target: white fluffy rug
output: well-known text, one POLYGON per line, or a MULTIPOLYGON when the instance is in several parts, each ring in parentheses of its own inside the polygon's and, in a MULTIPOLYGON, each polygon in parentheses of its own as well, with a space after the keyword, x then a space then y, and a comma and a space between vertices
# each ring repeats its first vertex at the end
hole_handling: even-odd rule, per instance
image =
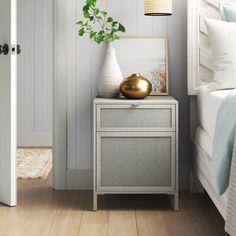
POLYGON ((50 172, 52 168, 52 149, 46 148, 21 148, 17 150, 17 157, 16 161, 17 167, 17 177, 20 178, 28 179, 39 178, 43 179, 47 177, 50 172))

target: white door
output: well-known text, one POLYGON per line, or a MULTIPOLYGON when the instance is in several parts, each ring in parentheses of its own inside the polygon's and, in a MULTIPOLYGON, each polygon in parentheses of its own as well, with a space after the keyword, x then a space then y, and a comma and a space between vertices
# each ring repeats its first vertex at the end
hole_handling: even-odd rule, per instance
POLYGON ((12 49, 16 43, 16 0, 0 0, 0 70, 0 202, 10 206, 16 206, 16 55, 12 49))

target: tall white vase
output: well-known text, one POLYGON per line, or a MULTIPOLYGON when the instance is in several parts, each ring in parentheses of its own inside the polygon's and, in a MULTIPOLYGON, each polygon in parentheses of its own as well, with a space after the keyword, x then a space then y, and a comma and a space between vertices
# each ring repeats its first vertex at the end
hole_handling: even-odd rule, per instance
POLYGON ((106 98, 114 98, 119 97, 120 93, 119 88, 121 82, 123 78, 118 62, 116 56, 116 52, 114 48, 112 48, 110 43, 109 42, 106 46, 106 53, 104 62, 99 75, 98 82, 98 87, 100 96, 106 98))

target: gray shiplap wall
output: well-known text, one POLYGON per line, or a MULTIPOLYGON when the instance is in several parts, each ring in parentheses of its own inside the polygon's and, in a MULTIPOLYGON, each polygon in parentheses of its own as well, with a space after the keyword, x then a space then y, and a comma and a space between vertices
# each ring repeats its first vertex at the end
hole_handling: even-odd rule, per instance
POLYGON ((18 138, 19 136, 18 145, 25 145, 33 143, 33 139, 35 139, 37 145, 37 139, 41 144, 45 142, 45 140, 40 140, 51 136, 52 128, 52 71, 53 67, 52 64, 53 60, 52 55, 53 51, 52 47, 53 33, 53 0, 18 0, 18 43, 21 45, 22 51, 18 58, 18 138))
MULTIPOLYGON (((92 102, 94 97, 98 94, 97 87, 97 76, 104 57, 104 46, 98 45, 86 38, 78 38, 77 35, 76 21, 81 18, 84 0, 70 0, 68 3, 68 13, 67 38, 68 42, 67 87, 67 117, 68 157, 67 161, 68 171, 73 173, 81 171, 81 173, 87 173, 91 172, 92 164, 92 139, 91 135, 92 115, 92 102)), ((169 17, 148 17, 144 16, 144 0, 98 0, 99 6, 106 10, 115 18, 123 23, 126 27, 126 36, 160 36, 168 37, 169 43, 170 94, 180 101, 180 149, 179 153, 180 165, 180 183, 183 189, 188 187, 189 157, 189 100, 187 94, 187 10, 187 0, 183 0, 173 1, 173 16, 169 17)))

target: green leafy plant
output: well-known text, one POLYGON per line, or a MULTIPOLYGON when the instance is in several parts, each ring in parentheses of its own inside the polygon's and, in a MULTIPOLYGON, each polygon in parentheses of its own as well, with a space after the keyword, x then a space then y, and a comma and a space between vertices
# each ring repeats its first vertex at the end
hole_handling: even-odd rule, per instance
POLYGON ((104 11, 100 10, 97 6, 97 0, 86 0, 85 4, 83 8, 83 16, 85 19, 85 21, 80 21, 76 23, 79 25, 79 33, 78 31, 79 36, 83 36, 86 34, 88 34, 90 38, 99 44, 102 42, 111 42, 115 40, 119 40, 120 38, 118 34, 120 32, 124 33, 125 32, 125 28, 122 24, 115 20, 110 16, 109 17, 106 11, 104 11))

